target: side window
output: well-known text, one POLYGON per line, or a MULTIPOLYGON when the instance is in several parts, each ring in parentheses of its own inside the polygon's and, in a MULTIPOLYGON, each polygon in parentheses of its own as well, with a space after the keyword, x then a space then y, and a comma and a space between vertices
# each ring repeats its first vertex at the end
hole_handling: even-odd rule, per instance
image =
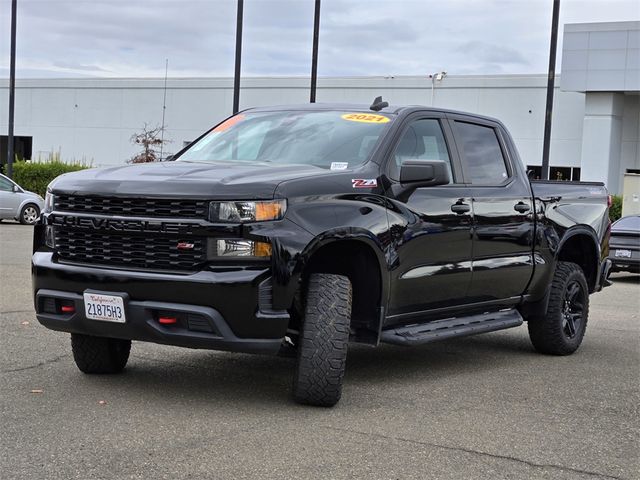
POLYGON ((473 185, 500 185, 509 177, 504 157, 494 128, 480 125, 456 121, 455 123, 457 139, 459 139, 458 145, 462 151, 463 162, 473 185))
POLYGON ((13 183, 12 183, 8 180, 2 177, 0 177, 0 191, 9 191, 9 192, 13 190, 13 183))
POLYGON ((400 168, 402 164, 405 160, 441 160, 446 162, 451 182, 453 182, 453 174, 451 166, 451 161, 440 123, 437 119, 420 119, 411 123, 402 135, 394 152, 391 163, 391 177, 397 180, 399 178, 400 168))

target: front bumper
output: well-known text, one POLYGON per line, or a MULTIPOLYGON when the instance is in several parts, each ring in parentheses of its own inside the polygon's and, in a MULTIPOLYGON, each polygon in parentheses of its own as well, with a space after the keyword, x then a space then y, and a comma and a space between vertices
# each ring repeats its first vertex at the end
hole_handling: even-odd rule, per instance
POLYGON ((88 266, 57 263, 52 252, 36 251, 32 259, 33 286, 37 320, 46 327, 55 330, 98 336, 138 340, 187 347, 257 353, 277 353, 286 333, 289 317, 286 311, 274 311, 262 300, 270 297, 270 269, 266 267, 246 267, 228 268, 218 271, 203 271, 187 275, 95 268, 88 266), (85 290, 121 295, 125 300, 127 322, 123 324, 86 319, 82 295, 85 290), (44 304, 47 297, 73 303, 75 312, 71 314, 47 312, 44 304), (160 325, 158 315, 165 312, 173 313, 180 320, 174 325, 160 325))

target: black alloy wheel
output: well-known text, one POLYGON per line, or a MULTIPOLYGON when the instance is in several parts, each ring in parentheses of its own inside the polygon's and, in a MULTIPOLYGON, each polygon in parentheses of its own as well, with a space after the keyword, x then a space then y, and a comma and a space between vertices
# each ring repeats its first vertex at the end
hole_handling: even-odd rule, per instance
POLYGON ((574 280, 567 285, 565 294, 563 312, 563 331, 568 339, 573 339, 581 329, 582 323, 584 320, 584 308, 586 295, 579 281, 574 280))

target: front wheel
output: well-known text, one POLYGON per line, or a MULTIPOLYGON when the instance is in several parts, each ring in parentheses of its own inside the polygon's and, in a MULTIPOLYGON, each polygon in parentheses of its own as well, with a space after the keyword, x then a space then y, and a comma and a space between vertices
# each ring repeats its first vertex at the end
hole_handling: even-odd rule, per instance
POLYGON ((89 336, 80 334, 71 334, 71 341, 74 360, 79 370, 87 374, 107 374, 120 373, 125 367, 129 357, 131 346, 131 340, 89 336))
POLYGON ((293 394, 296 401, 304 404, 327 407, 334 406, 341 398, 342 385, 346 364, 347 350, 349 338, 352 301, 352 287, 348 277, 332 274, 312 274, 309 279, 303 321, 299 337, 297 365, 294 380, 293 394))
POLYGON ((558 262, 551 287, 549 302, 546 315, 529 319, 528 328, 531 341, 536 350, 542 353, 557 355, 568 355, 574 353, 579 347, 582 342, 586 329, 589 305, 589 293, 586 279, 583 271, 577 264, 570 262, 558 262))
POLYGON ((19 220, 21 224, 31 225, 35 224, 40 215, 40 211, 37 205, 31 204, 26 204, 22 209, 19 216, 19 220))

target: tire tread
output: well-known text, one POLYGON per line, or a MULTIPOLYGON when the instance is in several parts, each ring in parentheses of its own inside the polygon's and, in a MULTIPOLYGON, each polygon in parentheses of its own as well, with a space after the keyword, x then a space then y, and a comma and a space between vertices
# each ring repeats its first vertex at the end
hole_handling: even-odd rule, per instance
POLYGON ((120 339, 97 337, 79 334, 71 334, 71 343, 74 360, 77 366, 83 373, 92 374, 109 374, 118 373, 125 369, 129 356, 132 341, 120 339))
POLYGON ((328 407, 335 405, 340 399, 345 368, 350 329, 350 322, 352 303, 352 288, 349 280, 346 276, 331 274, 311 274, 309 281, 306 298, 305 316, 299 339, 298 360, 294 383, 294 397, 297 402, 305 404, 328 407))

